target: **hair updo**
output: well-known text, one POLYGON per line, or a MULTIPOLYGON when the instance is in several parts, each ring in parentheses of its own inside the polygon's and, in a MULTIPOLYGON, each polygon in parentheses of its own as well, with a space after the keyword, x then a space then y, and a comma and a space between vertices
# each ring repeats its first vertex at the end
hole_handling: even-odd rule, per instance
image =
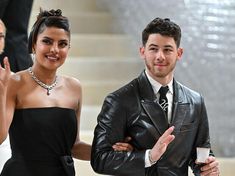
POLYGON ((55 9, 49 10, 50 11, 40 9, 40 13, 38 14, 37 19, 32 28, 29 37, 28 50, 30 54, 33 52, 33 45, 36 43, 38 34, 42 33, 47 27, 54 27, 63 29, 68 32, 69 38, 70 36, 70 28, 68 18, 64 16, 62 16, 62 12, 60 9, 54 10, 55 9))

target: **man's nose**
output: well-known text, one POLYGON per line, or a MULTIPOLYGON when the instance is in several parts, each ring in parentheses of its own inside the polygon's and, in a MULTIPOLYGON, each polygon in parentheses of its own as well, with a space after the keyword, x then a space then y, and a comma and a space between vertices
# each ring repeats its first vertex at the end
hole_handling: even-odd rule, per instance
POLYGON ((158 52, 156 54, 156 58, 159 60, 164 60, 165 58, 164 52, 162 50, 158 50, 158 52))

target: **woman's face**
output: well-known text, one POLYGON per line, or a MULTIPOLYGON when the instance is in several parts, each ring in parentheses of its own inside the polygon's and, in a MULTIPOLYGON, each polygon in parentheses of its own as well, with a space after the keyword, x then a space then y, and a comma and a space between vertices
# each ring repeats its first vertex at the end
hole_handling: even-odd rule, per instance
POLYGON ((42 33, 38 34, 36 43, 34 45, 34 50, 36 62, 45 68, 52 70, 56 69, 62 65, 65 61, 66 57, 67 57, 70 43, 70 40, 68 32, 63 29, 54 27, 46 27, 44 31, 42 33))
POLYGON ((0 22, 0 55, 2 53, 5 45, 5 29, 4 25, 0 22))

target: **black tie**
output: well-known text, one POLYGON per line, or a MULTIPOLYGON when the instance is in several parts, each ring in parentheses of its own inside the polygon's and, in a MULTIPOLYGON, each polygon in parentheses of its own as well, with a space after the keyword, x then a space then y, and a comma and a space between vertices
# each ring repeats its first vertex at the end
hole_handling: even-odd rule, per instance
POLYGON ((166 114, 167 116, 168 110, 168 101, 166 95, 169 89, 168 86, 162 87, 164 86, 162 86, 159 91, 160 96, 159 101, 159 103, 163 110, 164 110, 166 114))

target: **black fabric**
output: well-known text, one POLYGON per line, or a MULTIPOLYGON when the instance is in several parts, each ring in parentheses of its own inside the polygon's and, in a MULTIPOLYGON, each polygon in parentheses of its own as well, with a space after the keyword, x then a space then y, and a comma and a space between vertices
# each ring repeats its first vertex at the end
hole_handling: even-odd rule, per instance
POLYGON ((15 111, 12 123, 10 127, 9 134, 10 141, 12 152, 12 156, 6 163, 2 171, 1 176, 74 176, 74 174, 66 174, 66 169, 64 168, 64 164, 60 158, 64 156, 70 157, 70 163, 67 159, 65 162, 69 163, 70 167, 73 166, 73 162, 71 161, 71 150, 76 138, 77 132, 77 125, 76 114, 74 110, 70 109, 54 107, 48 108, 39 108, 19 109, 15 111))
POLYGON ((75 176, 75 172, 73 158, 70 156, 63 156, 60 158, 65 171, 68 176, 75 176))
POLYGON ((160 98, 159 99, 159 103, 163 110, 164 110, 166 114, 167 116, 168 110, 168 101, 166 95, 169 89, 168 86, 163 87, 163 85, 159 90, 160 98))

